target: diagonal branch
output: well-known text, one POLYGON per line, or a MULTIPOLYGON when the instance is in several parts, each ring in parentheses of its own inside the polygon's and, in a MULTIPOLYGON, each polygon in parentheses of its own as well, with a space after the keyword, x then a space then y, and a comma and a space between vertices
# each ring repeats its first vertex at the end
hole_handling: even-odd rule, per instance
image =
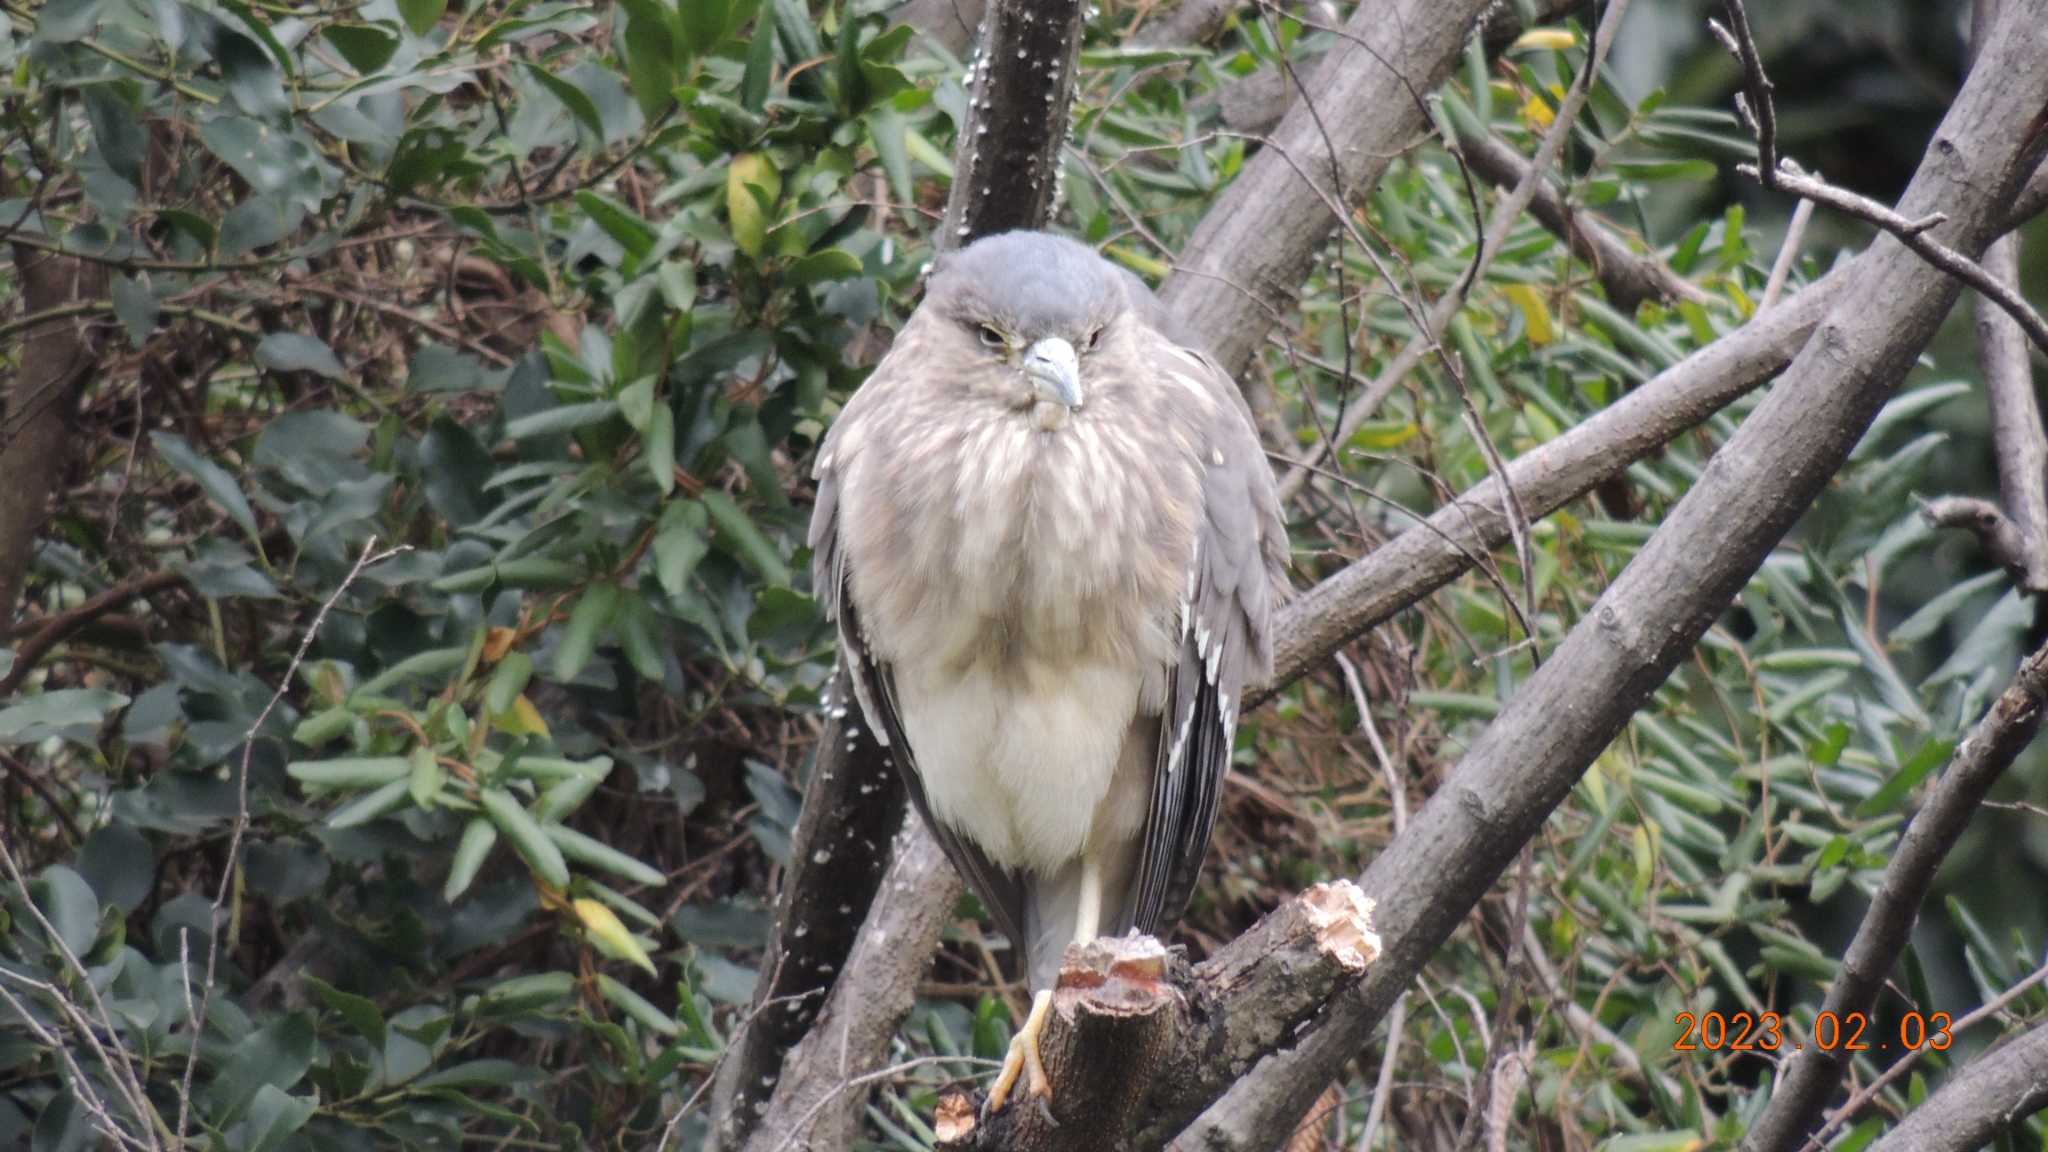
POLYGON ((1871 1152, 1967 1152, 1984 1146, 2016 1122, 2048 1106, 2048 1077, 2041 1072, 2048 1064, 2048 1023, 2037 1023, 2019 1036, 1958 1069, 1947 1084, 1907 1116, 1889 1135, 1872 1147, 1871 1152))

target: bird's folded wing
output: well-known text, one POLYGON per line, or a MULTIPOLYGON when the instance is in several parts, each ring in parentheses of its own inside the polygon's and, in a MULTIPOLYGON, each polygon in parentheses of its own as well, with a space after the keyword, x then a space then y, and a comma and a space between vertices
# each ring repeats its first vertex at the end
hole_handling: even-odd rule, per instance
POLYGON ((809 538, 813 554, 813 587, 827 614, 838 626, 841 658, 869 727, 895 766, 925 826, 932 832, 952 864, 997 922, 999 928, 1017 949, 1029 946, 1022 932, 1025 915, 1025 890, 1020 876, 993 863, 979 848, 933 817, 902 722, 890 665, 874 659, 846 584, 848 579, 837 519, 838 505, 837 478, 829 467, 821 467, 809 538))
POLYGON ((1155 356, 1176 371, 1193 364, 1203 387, 1217 399, 1201 453, 1203 507, 1181 615, 1181 637, 1176 666, 1170 670, 1149 811, 1131 905, 1135 928, 1152 935, 1178 920, 1190 898, 1211 835, 1244 691, 1271 674, 1271 612, 1286 592, 1286 540, 1272 479, 1248 411, 1229 376, 1210 359, 1160 340, 1155 356))

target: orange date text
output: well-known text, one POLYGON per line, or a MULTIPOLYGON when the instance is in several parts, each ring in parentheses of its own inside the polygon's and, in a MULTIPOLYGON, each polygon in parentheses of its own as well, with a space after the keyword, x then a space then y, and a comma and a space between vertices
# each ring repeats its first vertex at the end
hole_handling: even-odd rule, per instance
POLYGON ((1804 1037, 1795 1036, 1779 1013, 1678 1012, 1674 1020, 1681 1030, 1673 1045, 1673 1051, 1748 1052, 1802 1051, 1808 1046, 1829 1052, 1910 1051, 1924 1048, 1942 1052, 1950 1048, 1952 1019, 1948 1013, 1906 1012, 1897 1019, 1895 1030, 1886 1029, 1864 1013, 1821 1011, 1804 1037))

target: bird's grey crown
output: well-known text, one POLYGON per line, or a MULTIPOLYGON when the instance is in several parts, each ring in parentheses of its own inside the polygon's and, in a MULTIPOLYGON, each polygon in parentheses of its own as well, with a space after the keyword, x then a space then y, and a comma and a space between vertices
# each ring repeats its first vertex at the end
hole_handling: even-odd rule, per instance
POLYGON ((986 237, 938 260, 925 302, 967 325, 994 323, 1025 343, 1053 335, 1078 343, 1094 329, 1109 322, 1131 307, 1127 277, 1086 245, 1050 232, 1014 231, 986 237))

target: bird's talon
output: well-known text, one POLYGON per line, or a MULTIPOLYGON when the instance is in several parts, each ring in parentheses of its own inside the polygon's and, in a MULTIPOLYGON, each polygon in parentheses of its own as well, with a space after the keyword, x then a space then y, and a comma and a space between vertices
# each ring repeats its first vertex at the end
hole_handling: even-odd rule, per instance
POLYGON ((1048 1101, 1052 1091, 1039 1051, 1039 1042, 1052 997, 1051 991, 1040 991, 1034 997, 1033 1005, 1023 1025, 1012 1039, 1002 1067, 986 1098, 983 1110, 984 1115, 993 1114, 1004 1107, 1020 1076, 1026 1080, 1026 1095, 1048 1101))

